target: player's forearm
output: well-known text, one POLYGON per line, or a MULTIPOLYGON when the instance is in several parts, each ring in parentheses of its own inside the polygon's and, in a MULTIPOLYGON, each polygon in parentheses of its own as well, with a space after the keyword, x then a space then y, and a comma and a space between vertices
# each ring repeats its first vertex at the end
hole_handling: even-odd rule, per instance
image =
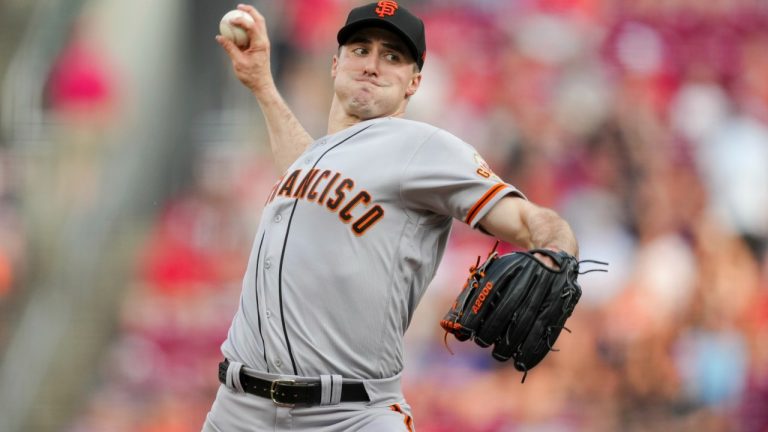
POLYGON ((254 92, 262 111, 267 126, 270 144, 276 166, 279 172, 284 172, 304 151, 312 143, 313 139, 300 123, 278 92, 276 88, 254 92))
POLYGON ((530 241, 534 248, 545 248, 565 251, 575 256, 578 256, 578 245, 575 236, 568 223, 552 210, 545 208, 538 207, 523 214, 523 222, 527 226, 527 230, 530 235, 530 241))
POLYGON ((270 43, 267 32, 265 19, 253 6, 240 4, 238 10, 249 15, 252 19, 237 18, 229 22, 245 30, 249 39, 247 46, 239 47, 231 40, 220 35, 216 39, 225 50, 232 61, 233 70, 238 79, 254 94, 260 105, 267 125, 271 149, 277 168, 283 173, 303 152, 312 141, 311 137, 298 121, 278 92, 271 73, 270 60, 270 43))
POLYGON ((535 248, 546 248, 562 250, 576 256, 578 252, 577 242, 571 229, 565 220, 552 210, 538 206, 520 197, 508 196, 499 201, 480 222, 481 226, 488 232, 502 240, 528 249, 535 248))

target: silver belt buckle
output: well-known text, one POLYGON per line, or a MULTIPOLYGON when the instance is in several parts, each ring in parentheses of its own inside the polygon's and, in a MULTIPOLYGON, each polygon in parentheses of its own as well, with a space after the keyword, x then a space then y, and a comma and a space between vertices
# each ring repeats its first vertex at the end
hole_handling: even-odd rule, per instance
POLYGON ((279 401, 275 399, 276 393, 276 386, 280 384, 294 384, 296 380, 284 379, 273 380, 270 387, 270 397, 273 403, 281 407, 292 407, 296 405, 292 403, 284 403, 279 401))

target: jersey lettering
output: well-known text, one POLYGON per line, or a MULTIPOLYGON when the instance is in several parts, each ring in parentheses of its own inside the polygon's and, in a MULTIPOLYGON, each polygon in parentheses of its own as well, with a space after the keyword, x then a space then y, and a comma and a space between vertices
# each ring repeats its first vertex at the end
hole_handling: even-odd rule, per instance
POLYGON ((268 203, 278 196, 305 200, 310 202, 315 201, 333 212, 338 212, 339 220, 346 224, 351 224, 351 228, 355 235, 362 236, 384 216, 384 209, 379 205, 368 208, 373 199, 368 191, 362 190, 355 193, 355 181, 350 178, 342 178, 342 174, 328 170, 312 169, 302 176, 302 169, 297 169, 274 186, 269 198, 268 203), (318 191, 322 187, 322 193, 318 196, 318 191), (362 213, 358 217, 355 213, 362 213), (323 184, 327 179, 327 184, 323 184))
POLYGON ((319 170, 313 168, 302 180, 299 185, 294 194, 294 198, 298 197, 299 198, 304 198, 308 191, 309 185, 316 175, 319 170))
POLYGON ((326 205, 330 210, 336 210, 345 198, 345 189, 348 190, 354 187, 354 181, 350 179, 346 178, 339 184, 335 191, 336 197, 331 200, 329 199, 326 205))
POLYGON ((292 194, 293 188, 296 180, 300 174, 302 170, 296 170, 290 174, 283 184, 278 193, 279 196, 283 196, 290 197, 292 194))
POLYGON ((384 211, 382 207, 378 205, 375 205, 359 218, 357 220, 352 226, 352 230, 354 231, 356 235, 361 236, 377 222, 384 216, 384 211))
POLYGON ((330 170, 325 170, 320 176, 316 179, 309 192, 307 196, 307 200, 313 201, 317 198, 317 193, 316 189, 318 185, 321 181, 329 176, 330 176, 331 172, 330 170))
POLYGON ((340 176, 340 174, 339 173, 335 173, 333 177, 324 190, 318 200, 318 205, 323 205, 326 197, 328 193, 332 186, 333 186, 340 176))
POLYGON ((271 190, 269 195, 266 201, 265 206, 273 201, 277 193, 279 187, 283 179, 283 177, 281 177, 274 185, 271 190))
POLYGON ((339 216, 346 224, 352 219, 352 215, 349 213, 351 209, 355 207, 361 201, 365 204, 369 203, 371 198, 369 193, 365 191, 362 191, 352 198, 346 206, 339 211, 339 216))

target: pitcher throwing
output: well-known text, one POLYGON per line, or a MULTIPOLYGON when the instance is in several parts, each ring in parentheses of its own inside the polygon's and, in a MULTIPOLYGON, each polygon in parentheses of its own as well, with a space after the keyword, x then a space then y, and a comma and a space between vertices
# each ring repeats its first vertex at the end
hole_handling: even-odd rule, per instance
MULTIPOLYGON (((266 122, 275 163, 282 175, 267 198, 244 277, 240 303, 222 350, 225 359, 218 368, 221 386, 202 430, 207 431, 412 431, 416 428, 399 383, 403 364, 403 334, 442 257, 454 218, 497 238, 527 248, 537 248, 577 255, 577 244, 569 225, 553 211, 532 204, 514 187, 496 176, 471 145, 434 126, 402 118, 409 101, 419 91, 426 51, 424 22, 395 1, 378 1, 352 10, 337 35, 338 49, 330 68, 334 89, 326 135, 315 140, 304 129, 278 93, 270 71, 270 46, 264 18, 250 5, 237 6, 255 19, 234 22, 246 29, 250 42, 245 50, 220 36, 216 38, 231 59, 235 76, 256 96, 266 122)), ((543 254, 541 259, 553 267, 557 265, 543 254)))

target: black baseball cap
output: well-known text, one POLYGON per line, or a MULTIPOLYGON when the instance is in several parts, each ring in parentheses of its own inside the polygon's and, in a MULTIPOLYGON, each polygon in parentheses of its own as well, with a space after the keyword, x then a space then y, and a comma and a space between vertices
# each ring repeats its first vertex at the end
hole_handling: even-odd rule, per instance
POLYGON ((426 54, 426 49, 424 24, 422 20, 414 15, 395 1, 379 1, 355 8, 350 11, 345 24, 338 32, 337 39, 339 45, 344 45, 353 34, 362 28, 371 27, 380 27, 391 31, 400 36, 405 43, 416 62, 420 71, 423 66, 426 54))

